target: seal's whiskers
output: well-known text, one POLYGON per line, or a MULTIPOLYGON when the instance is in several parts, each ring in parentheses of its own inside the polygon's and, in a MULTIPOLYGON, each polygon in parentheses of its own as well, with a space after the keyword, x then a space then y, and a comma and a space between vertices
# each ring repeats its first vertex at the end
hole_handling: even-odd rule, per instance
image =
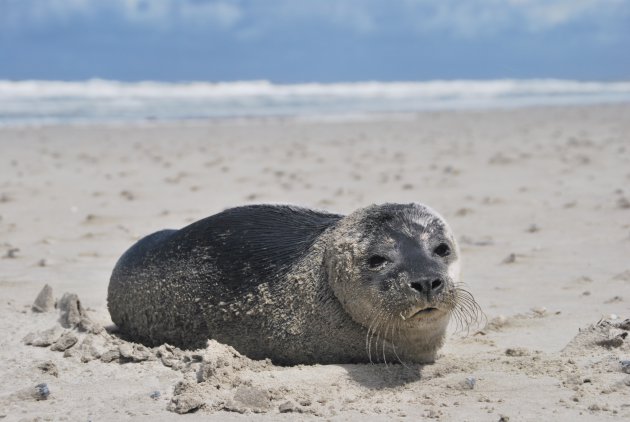
POLYGON ((447 299, 446 302, 452 306, 450 312, 456 324, 456 332, 463 332, 465 329, 468 336, 471 325, 478 325, 487 319, 486 318, 484 313, 472 294, 469 291, 462 287, 465 283, 456 283, 453 296, 447 299))

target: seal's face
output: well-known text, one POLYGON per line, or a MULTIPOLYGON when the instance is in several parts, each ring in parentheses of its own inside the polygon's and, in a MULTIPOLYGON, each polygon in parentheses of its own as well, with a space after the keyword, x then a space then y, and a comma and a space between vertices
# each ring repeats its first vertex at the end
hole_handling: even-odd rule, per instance
POLYGON ((382 336, 394 341, 397 334, 404 333, 407 339, 416 335, 427 339, 437 334, 430 342, 439 345, 450 316, 457 306, 457 286, 459 282, 459 252, 454 236, 444 219, 428 207, 418 204, 386 204, 362 209, 346 217, 337 228, 344 235, 335 237, 334 244, 327 255, 330 285, 346 311, 354 320, 370 330, 380 330, 382 336))
POLYGON ((374 231, 362 254, 366 261, 357 263, 361 269, 361 275, 359 281, 365 288, 377 290, 377 295, 384 297, 391 310, 397 309, 402 320, 420 319, 429 320, 441 317, 448 313, 453 305, 447 299, 459 277, 459 264, 457 246, 453 237, 442 219, 433 214, 424 213, 419 216, 405 213, 401 216, 391 215, 381 221, 381 226, 374 231))

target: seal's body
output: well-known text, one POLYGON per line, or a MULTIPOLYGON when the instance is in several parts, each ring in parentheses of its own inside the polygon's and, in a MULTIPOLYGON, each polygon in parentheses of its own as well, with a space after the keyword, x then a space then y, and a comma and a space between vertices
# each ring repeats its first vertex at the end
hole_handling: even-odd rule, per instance
POLYGON ((401 359, 416 362, 431 362, 441 344, 450 315, 458 310, 458 253, 455 241, 443 219, 427 207, 417 204, 386 204, 361 209, 345 216, 289 206, 259 205, 232 208, 192 224, 180 230, 164 230, 141 239, 120 258, 112 274, 108 291, 108 305, 113 322, 131 339, 153 346, 168 343, 187 348, 203 347, 210 338, 231 346, 253 359, 269 358, 279 364, 318 363, 352 363, 401 359))

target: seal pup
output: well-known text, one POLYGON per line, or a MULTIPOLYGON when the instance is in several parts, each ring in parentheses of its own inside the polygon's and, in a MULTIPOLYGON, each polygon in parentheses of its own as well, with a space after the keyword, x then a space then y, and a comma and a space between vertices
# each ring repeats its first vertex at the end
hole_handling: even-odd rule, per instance
POLYGON ((143 238, 122 255, 114 268, 108 289, 108 307, 113 321, 124 335, 135 341, 151 346, 167 343, 186 348, 202 348, 210 338, 229 345, 252 359, 270 358, 275 364, 352 363, 406 361, 417 363, 432 363, 443 342, 450 317, 463 324, 471 323, 480 310, 472 295, 460 287, 459 249, 450 228, 442 217, 424 204, 388 204, 361 208, 346 216, 286 205, 255 205, 232 208, 201 220, 179 230, 163 230, 143 238))

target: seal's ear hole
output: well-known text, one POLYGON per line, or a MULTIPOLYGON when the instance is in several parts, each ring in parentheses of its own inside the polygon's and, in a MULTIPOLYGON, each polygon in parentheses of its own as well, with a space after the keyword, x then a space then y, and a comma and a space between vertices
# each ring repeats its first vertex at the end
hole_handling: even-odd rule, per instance
POLYGON ((368 264, 371 269, 375 269, 380 267, 384 265, 388 260, 388 259, 382 256, 376 255, 372 256, 368 259, 368 264))
POLYGON ((449 246, 445 243, 441 243, 435 248, 433 252, 437 255, 441 257, 445 257, 449 255, 450 255, 451 252, 449 246))

